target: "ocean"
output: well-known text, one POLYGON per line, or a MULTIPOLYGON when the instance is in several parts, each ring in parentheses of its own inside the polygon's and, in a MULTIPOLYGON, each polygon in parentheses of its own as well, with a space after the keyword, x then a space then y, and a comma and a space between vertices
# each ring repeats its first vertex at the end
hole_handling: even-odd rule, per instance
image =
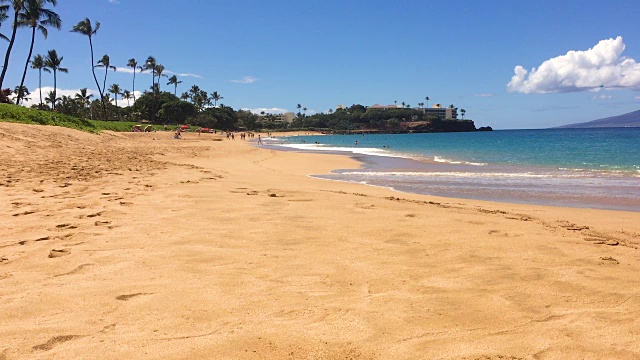
POLYGON ((506 130, 489 132, 402 134, 301 136, 265 139, 268 146, 304 151, 341 153, 351 155, 363 163, 360 169, 337 169, 329 175, 312 175, 320 178, 360 183, 391 188, 399 191, 449 197, 533 204, 635 211, 640 211, 640 128, 608 128, 604 129, 568 129, 506 130))

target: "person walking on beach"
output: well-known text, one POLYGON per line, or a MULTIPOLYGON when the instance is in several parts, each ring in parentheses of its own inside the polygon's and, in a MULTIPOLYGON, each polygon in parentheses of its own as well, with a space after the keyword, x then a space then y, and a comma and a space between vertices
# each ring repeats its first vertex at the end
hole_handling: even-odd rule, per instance
POLYGON ((261 135, 259 133, 258 138, 258 144, 263 145, 263 143, 261 139, 261 135))

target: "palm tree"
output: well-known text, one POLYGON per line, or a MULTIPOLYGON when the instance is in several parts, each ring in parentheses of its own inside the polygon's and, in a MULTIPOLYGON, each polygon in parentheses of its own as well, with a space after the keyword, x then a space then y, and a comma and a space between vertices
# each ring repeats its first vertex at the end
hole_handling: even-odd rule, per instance
MULTIPOLYGON (((4 62, 2 71, 0 75, 0 90, 2 87, 9 63, 9 58, 14 44, 17 31, 17 28, 22 25, 19 20, 19 13, 23 10, 26 0, 11 0, 11 5, 14 11, 14 15, 12 33, 7 50, 6 50, 4 62)), ((8 5, 3 5, 6 12, 9 9, 8 5)), ((8 0, 2 0, 2 2, 6 2, 8 0)))
POLYGON ((462 117, 463 120, 466 113, 466 110, 465 109, 462 109, 460 110, 462 117))
POLYGON ((82 88, 79 93, 76 93, 75 97, 76 101, 77 101, 82 104, 82 105, 85 110, 85 117, 86 115, 86 110, 87 106, 90 106, 90 100, 93 96, 93 94, 89 94, 87 88, 82 88))
POLYGON ((60 98, 58 98, 57 99, 55 89, 54 91, 50 91, 45 99, 46 102, 50 104, 51 104, 52 109, 55 109, 55 105, 59 100, 60 102, 60 98))
POLYGON ((111 69, 114 71, 117 70, 115 66, 110 65, 110 57, 106 54, 96 63, 95 67, 105 68, 105 73, 103 83, 103 89, 106 89, 106 82, 108 70, 111 69))
POLYGON ((155 82, 156 59, 152 56, 149 56, 145 62, 145 65, 143 66, 141 71, 147 70, 151 70, 152 72, 152 89, 154 88, 155 82))
POLYGON ((113 94, 114 94, 116 110, 116 114, 119 121, 119 115, 118 100, 118 96, 121 92, 122 91, 118 84, 111 84, 113 85, 109 88, 109 92, 113 94))
MULTIPOLYGON (((24 82, 32 54, 35 40, 36 30, 40 31, 46 40, 48 34, 47 25, 60 30, 61 24, 61 20, 59 15, 52 10, 44 8, 47 3, 51 3, 54 7, 57 3, 57 0, 27 0, 24 6, 24 10, 19 13, 18 21, 32 29, 30 49, 25 65, 20 85, 21 88, 24 84, 24 82)), ((23 95, 19 94, 15 104, 19 104, 23 95)))
POLYGON ((133 81, 131 94, 133 94, 134 103, 135 101, 135 84, 136 70, 139 69, 142 71, 143 68, 140 66, 138 66, 138 62, 134 59, 136 58, 132 58, 128 60, 127 66, 132 68, 133 70, 133 81))
POLYGON ((122 95, 122 99, 128 100, 127 101, 127 105, 129 108, 130 104, 129 101, 132 97, 132 93, 128 90, 124 90, 121 95, 122 95))
MULTIPOLYGON (((5 13, 8 11, 9 7, 9 5, 0 5, 0 26, 8 17, 9 16, 5 13)), ((9 38, 5 36, 6 35, 0 33, 0 38, 4 40, 9 41, 9 38)))
POLYGON ((41 74, 43 70, 50 73, 49 69, 45 67, 44 59, 42 55, 36 55, 33 60, 31 66, 33 69, 37 69, 38 71, 39 79, 39 83, 40 105, 41 110, 43 107, 42 86, 41 81, 41 74))
POLYGON ((168 77, 167 75, 163 74, 165 68, 163 65, 159 64, 157 64, 155 68, 155 72, 157 79, 157 83, 156 81, 157 91, 155 87, 154 86, 153 91, 156 92, 156 90, 159 94, 160 90, 160 80, 161 76, 168 77))
POLYGON ((425 98, 425 99, 427 103, 427 105, 425 106, 429 107, 428 103, 430 99, 428 96, 426 97, 425 98))
POLYGON ((187 92, 183 92, 180 97, 180 99, 185 101, 189 99, 190 97, 189 93, 187 92))
POLYGON ((301 104, 297 104, 298 114, 299 117, 301 114, 301 110, 302 106, 301 104))
POLYGON ((403 108, 405 107, 405 102, 403 102, 401 103, 403 108))
POLYGON ((174 75, 169 78, 167 85, 174 85, 174 95, 177 96, 177 85, 181 83, 182 83, 182 81, 178 81, 178 79, 176 75, 174 75))
MULTIPOLYGON (((57 85, 57 72, 59 71, 63 73, 68 73, 68 69, 60 67, 63 57, 58 57, 56 50, 49 50, 47 55, 46 55, 44 63, 47 68, 53 70, 54 80, 53 98, 56 99, 57 85)), ((53 110, 55 110, 55 100, 52 104, 53 106, 53 110)))
POLYGON ((304 109, 303 107, 304 114, 306 118, 306 111, 309 110, 305 107, 304 109))
MULTIPOLYGON (((100 23, 95 21, 95 26, 93 26, 89 18, 84 18, 86 19, 81 21, 72 28, 71 32, 75 32, 84 35, 88 36, 89 40, 90 47, 91 53, 91 68, 94 79, 101 99, 103 99, 103 92, 105 90, 100 87, 97 77, 95 73, 95 67, 94 54, 92 42, 92 36, 95 35, 100 27, 100 23)), ((102 105, 103 111, 106 115, 106 105, 102 100, 102 105)))
MULTIPOLYGON (((14 94, 15 94, 17 98, 25 98, 23 99, 28 100, 30 99, 25 97, 31 94, 26 86, 16 86, 14 90, 14 94)), ((16 101, 16 104, 18 104, 18 101, 16 101)))
POLYGON ((214 100, 214 106, 217 107, 217 101, 218 101, 224 98, 216 91, 214 91, 211 98, 214 100))

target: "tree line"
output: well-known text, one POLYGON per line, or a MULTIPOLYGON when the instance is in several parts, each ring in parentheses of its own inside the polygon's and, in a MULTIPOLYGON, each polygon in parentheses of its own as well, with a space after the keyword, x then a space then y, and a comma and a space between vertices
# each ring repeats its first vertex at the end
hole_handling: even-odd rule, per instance
POLYGON ((4 65, 0 74, 0 102, 20 105, 31 96, 37 96, 40 101, 31 106, 36 109, 59 112, 68 115, 84 118, 116 121, 121 120, 133 121, 148 120, 156 124, 187 123, 207 127, 230 128, 241 126, 248 128, 258 126, 258 117, 247 111, 238 111, 218 103, 224 98, 218 91, 208 92, 194 85, 187 91, 178 96, 178 87, 182 82, 177 75, 167 76, 165 67, 152 56, 143 61, 139 61, 134 58, 128 59, 127 66, 132 69, 132 78, 130 90, 118 84, 108 82, 109 73, 117 70, 107 53, 97 60, 94 51, 94 38, 101 26, 99 22, 92 22, 88 17, 80 21, 69 30, 85 37, 88 41, 91 60, 91 73, 98 93, 95 97, 86 86, 73 96, 57 96, 57 75, 70 72, 63 65, 63 58, 54 48, 45 54, 32 54, 38 32, 46 39, 50 29, 60 30, 62 26, 62 19, 53 9, 57 4, 57 0, 0 0, 0 38, 8 43, 4 58, 4 65), (13 88, 5 86, 5 79, 9 65, 9 61, 20 28, 27 28, 30 33, 30 43, 29 52, 26 58, 20 84, 13 88), (136 96, 136 75, 144 72, 150 73, 152 78, 151 86, 140 96, 136 96), (37 70, 39 94, 31 94, 24 83, 28 69, 37 70), (51 74, 53 79, 53 90, 46 94, 42 93, 43 73, 51 74), (11 34, 6 36, 2 25, 11 19, 11 34), (163 77, 167 81, 166 86, 172 86, 171 92, 162 90, 163 77))

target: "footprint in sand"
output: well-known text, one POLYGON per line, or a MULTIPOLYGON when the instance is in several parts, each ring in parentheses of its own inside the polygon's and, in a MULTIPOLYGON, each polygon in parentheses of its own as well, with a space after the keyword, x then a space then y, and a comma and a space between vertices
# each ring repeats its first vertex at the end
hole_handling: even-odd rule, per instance
POLYGON ((63 229, 75 229, 78 227, 76 226, 71 224, 65 223, 63 224, 56 225, 56 229, 62 230, 63 229))
POLYGON ((53 337, 50 339, 45 343, 33 346, 32 349, 35 351, 48 351, 52 349, 59 344, 75 339, 81 337, 80 335, 66 335, 62 336, 57 336, 53 337))
POLYGON ((618 246, 621 243, 615 239, 607 237, 603 237, 597 236, 599 237, 585 237, 584 240, 598 245, 618 246))
POLYGON ((111 224, 111 221, 95 221, 95 226, 106 226, 111 224))
POLYGON ((9 259, 6 257, 0 257, 0 264, 4 264, 9 262, 9 259))
POLYGON ((37 211, 24 211, 24 212, 13 214, 12 216, 16 217, 19 216, 29 215, 34 213, 37 211))
POLYGON ((52 250, 51 250, 48 257, 51 258, 56 258, 65 256, 70 254, 70 250, 68 249, 54 249, 52 250))
POLYGON ((138 296, 151 295, 151 293, 135 293, 133 294, 126 294, 117 296, 116 299, 122 301, 126 301, 130 300, 130 299, 138 296))
POLYGON ((601 260, 611 262, 617 264, 619 264, 619 261, 616 259, 612 257, 600 257, 601 260))

